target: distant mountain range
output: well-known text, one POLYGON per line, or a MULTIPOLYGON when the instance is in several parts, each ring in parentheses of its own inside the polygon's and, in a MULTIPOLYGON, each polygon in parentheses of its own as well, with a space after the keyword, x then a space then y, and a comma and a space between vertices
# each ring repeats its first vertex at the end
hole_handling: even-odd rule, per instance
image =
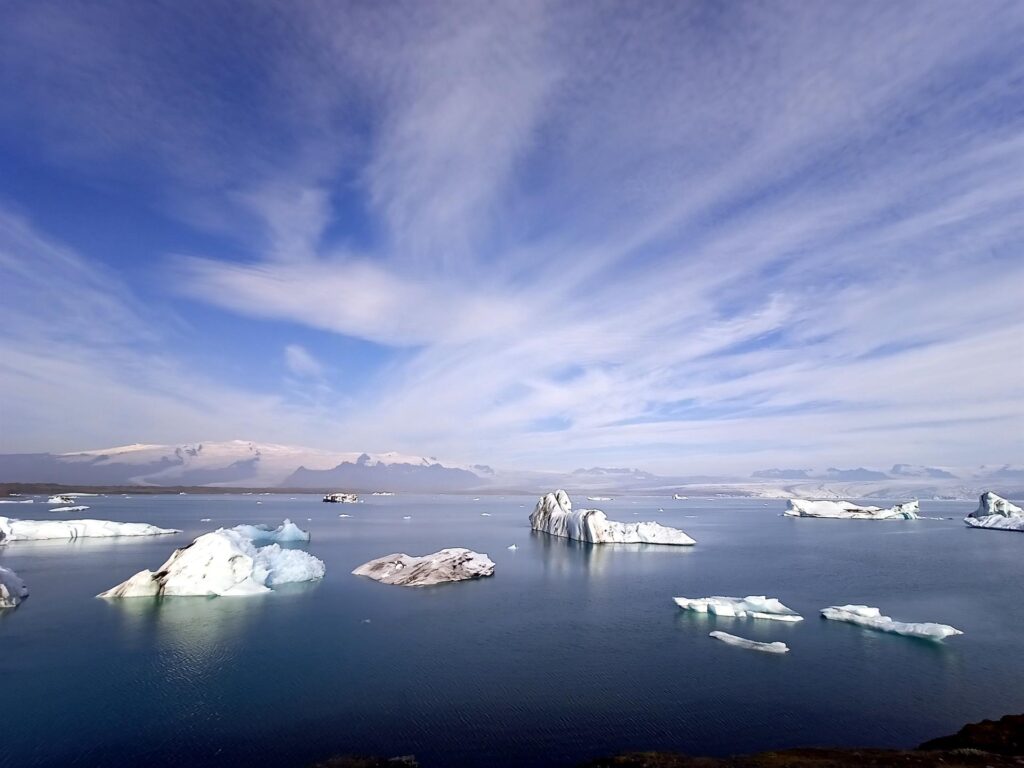
POLYGON ((860 467, 845 469, 833 467, 824 470, 775 468, 757 470, 749 479, 684 475, 661 476, 635 468, 607 467, 580 468, 568 473, 499 470, 483 464, 461 465, 440 462, 437 458, 393 453, 334 452, 291 446, 237 440, 171 445, 138 444, 72 453, 0 454, 0 483, 40 483, 89 486, 103 485, 272 487, 363 492, 539 492, 562 486, 571 492, 679 494, 691 496, 741 496, 769 498, 971 498, 988 488, 1017 499, 1024 494, 1024 467, 1006 465, 965 469, 897 464, 887 471, 860 467))

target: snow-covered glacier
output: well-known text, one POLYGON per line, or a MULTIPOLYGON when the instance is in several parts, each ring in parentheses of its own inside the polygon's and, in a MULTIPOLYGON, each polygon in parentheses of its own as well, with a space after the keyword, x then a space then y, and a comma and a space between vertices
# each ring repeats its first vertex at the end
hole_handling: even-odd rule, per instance
POLYGON ((979 500, 979 507, 965 518, 964 522, 970 527, 1024 532, 1024 509, 990 491, 982 494, 979 500))
POLYGON ((749 650, 779 654, 788 653, 790 649, 785 643, 780 641, 772 642, 766 642, 756 641, 734 635, 721 631, 716 630, 709 633, 710 637, 717 639, 731 645, 749 650))
POLYGON ((880 631, 925 639, 940 641, 946 637, 963 634, 962 631, 948 625, 936 623, 920 623, 900 622, 882 614, 879 608, 863 605, 842 605, 822 609, 821 615, 827 619, 851 623, 880 631))
POLYGON ((28 590, 23 581, 15 572, 0 565, 0 609, 11 608, 17 607, 24 598, 28 596, 28 590))
POLYGON ((583 509, 573 510, 571 500, 564 490, 558 490, 541 497, 529 518, 532 529, 549 534, 592 543, 642 543, 676 545, 694 545, 696 541, 682 531, 653 522, 622 523, 608 520, 603 510, 583 509))
POLYGON ((716 596, 702 598, 693 598, 677 597, 672 599, 681 609, 702 613, 708 613, 718 616, 742 618, 751 618, 795 622, 801 621, 803 617, 783 604, 777 599, 764 596, 748 596, 743 598, 716 596))
POLYGON ((321 560, 301 550, 282 549, 277 543, 257 548, 251 539, 234 530, 222 529, 199 536, 190 544, 175 551, 168 560, 155 571, 144 570, 97 596, 107 598, 178 596, 244 596, 265 593, 279 584, 320 580, 325 574, 325 565, 321 560))
POLYGON ((246 524, 240 524, 231 529, 245 537, 257 541, 290 542, 309 542, 311 537, 309 532, 303 530, 286 518, 280 526, 273 528, 265 524, 252 525, 246 524))
POLYGON ((919 519, 919 504, 916 500, 899 504, 886 508, 871 506, 860 506, 847 501, 811 501, 800 499, 791 499, 784 516, 799 517, 880 520, 900 520, 919 519))
POLYGON ((371 560, 352 571, 353 575, 364 576, 386 584, 414 587, 476 579, 493 575, 496 566, 486 554, 481 554, 465 548, 446 548, 434 553, 419 557, 398 553, 371 560))
POLYGON ((176 534, 182 531, 175 529, 166 529, 144 523, 128 523, 91 519, 38 521, 14 519, 0 516, 0 543, 6 542, 40 540, 53 540, 101 537, 125 537, 176 534))

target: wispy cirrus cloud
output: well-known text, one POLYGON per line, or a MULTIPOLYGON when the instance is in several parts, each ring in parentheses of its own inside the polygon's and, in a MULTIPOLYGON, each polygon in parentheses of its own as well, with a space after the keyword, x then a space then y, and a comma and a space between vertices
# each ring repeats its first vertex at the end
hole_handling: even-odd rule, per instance
MULTIPOLYGON (((1020 451, 1024 394, 1020 250, 1024 243, 1024 117, 1021 113, 1024 15, 1014 3, 972 8, 962 3, 789 5, 647 4, 626 14, 615 4, 527 3, 398 7, 316 6, 269 11, 290 21, 281 42, 261 50, 264 26, 254 17, 233 44, 269 89, 241 113, 256 116, 255 129, 233 146, 188 137, 232 136, 239 122, 219 104, 178 141, 160 131, 154 140, 169 167, 179 152, 213 173, 174 167, 177 192, 203 187, 204 220, 241 245, 242 256, 193 251, 160 268, 180 294, 240 317, 369 342, 385 361, 366 368, 357 391, 305 404, 357 444, 516 464, 640 463, 663 470, 752 468, 759 463, 997 463, 1020 451)), ((330 353, 303 361, 297 341, 285 363, 299 378, 331 369, 330 353)), ((153 83, 176 66, 157 55, 141 57, 131 76, 153 83)), ((184 118, 173 90, 137 97, 173 122, 184 118)), ((103 141, 109 116, 88 114, 92 142, 103 141)), ((358 361, 345 359, 343 391, 359 376, 358 361)), ((205 28, 204 16, 184 14, 178 23, 205 28)))

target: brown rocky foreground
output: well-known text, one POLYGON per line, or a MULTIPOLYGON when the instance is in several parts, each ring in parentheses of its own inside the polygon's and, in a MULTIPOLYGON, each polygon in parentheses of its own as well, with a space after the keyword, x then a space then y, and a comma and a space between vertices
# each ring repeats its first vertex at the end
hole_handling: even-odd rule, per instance
MULTIPOLYGON (((956 734, 931 740, 912 750, 896 750, 845 748, 803 748, 719 758, 689 756, 677 753, 661 752, 629 753, 584 763, 579 768, 885 768, 893 767, 912 768, 938 766, 949 768, 1022 768, 1024 764, 1024 714, 1006 716, 996 721, 987 720, 965 726, 956 734)), ((318 763, 311 768, 407 768, 418 765, 413 757, 379 758, 343 756, 318 763)), ((435 768, 459 768, 455 766, 438 766, 435 768)))

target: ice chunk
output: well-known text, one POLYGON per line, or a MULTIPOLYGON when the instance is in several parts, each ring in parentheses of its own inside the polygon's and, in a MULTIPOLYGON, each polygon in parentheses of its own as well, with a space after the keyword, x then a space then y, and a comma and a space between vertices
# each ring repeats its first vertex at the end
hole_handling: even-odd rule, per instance
POLYGON ((415 587, 480 578, 493 575, 495 566, 488 556, 463 548, 446 548, 432 554, 416 557, 402 553, 389 555, 369 561, 355 569, 353 574, 370 578, 386 584, 415 587))
POLYGON ((1018 506, 992 492, 985 492, 980 496, 978 509, 969 514, 963 521, 970 527, 1024 532, 1024 510, 1018 506))
POLYGON ((845 501, 811 501, 800 499, 790 499, 788 508, 784 516, 846 519, 887 520, 898 520, 919 519, 919 504, 916 500, 899 504, 886 508, 870 506, 864 507, 845 501))
POLYGON ((311 581, 323 578, 326 568, 321 560, 303 551, 284 549, 275 543, 257 549, 252 540, 235 530, 221 529, 198 537, 190 544, 175 551, 168 560, 155 571, 141 571, 122 583, 97 596, 107 598, 178 596, 244 596, 268 592, 271 587, 285 583, 311 581))
POLYGON ((0 499, 0 504, 21 504, 34 503, 34 499, 0 499))
POLYGON ((573 510, 570 498, 563 489, 541 497, 529 519, 533 529, 553 535, 594 543, 640 543, 682 545, 692 545, 697 543, 683 531, 651 522, 623 523, 608 520, 604 512, 594 509, 573 510))
POLYGON ((510 551, 515 551, 518 549, 517 544, 513 544, 509 546, 506 548, 510 551))
POLYGON ((69 495, 55 495, 48 498, 47 504, 70 504, 74 503, 74 498, 69 495))
POLYGON ((677 597, 673 600, 680 608, 691 611, 738 618, 752 618, 793 622, 801 621, 803 617, 783 604, 777 599, 764 596, 748 596, 744 598, 714 596, 703 598, 691 598, 677 597))
POLYGON ((612 499, 611 497, 597 496, 588 496, 587 499, 589 501, 611 501, 612 499))
POLYGON ((20 602, 28 595, 28 590, 23 581, 15 572, 0 565, 0 609, 11 608, 17 607, 20 602))
POLYGON ((53 512, 59 512, 61 513, 78 512, 87 510, 91 507, 82 505, 76 506, 65 506, 52 508, 48 511, 53 512))
POLYGON ((790 649, 784 642, 764 642, 756 641, 744 638, 721 631, 716 631, 709 632, 709 636, 734 646, 750 650, 770 653, 781 654, 788 653, 790 649))
POLYGON ((310 542, 310 533, 301 529, 287 518, 280 526, 273 528, 264 524, 254 525, 242 524, 231 529, 254 541, 299 542, 310 542))
POLYGON ((178 529, 165 529, 145 523, 125 523, 113 521, 87 519, 71 520, 54 520, 42 521, 22 520, 0 517, 0 542, 9 542, 31 540, 72 539, 92 537, 147 536, 180 533, 178 529))
POLYGON ((876 630, 914 637, 939 641, 947 637, 963 634, 960 630, 948 625, 933 623, 911 623, 895 621, 890 617, 881 615, 879 608, 863 605, 842 605, 822 609, 821 614, 826 619, 848 622, 876 630))
POLYGON ((359 499, 356 494, 346 493, 328 493, 323 498, 323 502, 332 503, 358 503, 359 499))

